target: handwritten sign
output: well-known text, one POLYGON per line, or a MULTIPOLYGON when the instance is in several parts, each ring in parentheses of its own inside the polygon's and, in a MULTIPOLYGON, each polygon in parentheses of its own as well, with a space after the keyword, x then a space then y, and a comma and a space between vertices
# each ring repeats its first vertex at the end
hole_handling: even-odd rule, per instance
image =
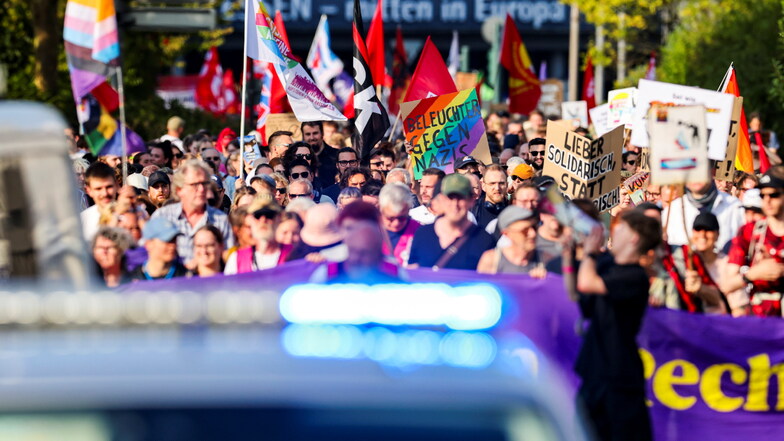
POLYGON ((486 164, 492 163, 480 107, 475 88, 421 100, 401 103, 403 126, 407 140, 413 147, 411 155, 415 179, 420 179, 424 170, 431 167, 443 170, 447 173, 453 173, 456 159, 470 154, 486 164))
POLYGON ((608 123, 608 127, 613 127, 620 125, 631 126, 633 114, 636 105, 637 93, 637 87, 626 88, 613 90, 608 93, 608 102, 609 108, 608 123))
POLYGON ((708 139, 706 119, 706 110, 703 105, 698 106, 683 106, 677 107, 655 106, 650 109, 647 121, 647 128, 650 135, 650 149, 651 183, 655 185, 666 185, 683 184, 689 182, 709 182, 708 148, 708 139))
POLYGON ((546 79, 541 84, 542 94, 538 103, 537 108, 547 116, 560 116, 561 108, 561 104, 563 100, 564 89, 564 85, 562 81, 555 79, 546 79))
POLYGON ((589 110, 589 113, 591 121, 593 125, 596 136, 601 136, 606 133, 612 128, 615 128, 609 126, 609 105, 610 104, 606 103, 595 107, 589 110))
POLYGON ((266 123, 266 134, 268 136, 277 131, 288 131, 293 133, 292 138, 295 141, 301 141, 302 139, 301 124, 293 113, 280 113, 278 114, 272 114, 268 115, 266 123))
POLYGON ((647 187, 648 178, 650 174, 647 172, 639 172, 630 177, 623 182, 623 184, 632 201, 635 206, 641 204, 645 199, 645 190, 647 187))
POLYGON ((588 127, 588 109, 586 101, 570 101, 561 103, 561 115, 563 120, 571 120, 574 127, 588 127))
POLYGON ((568 130, 561 124, 548 124, 547 131, 544 169, 542 174, 552 177, 563 194, 569 199, 580 198, 590 198, 600 211, 610 210, 620 202, 621 155, 623 143, 623 127, 619 126, 594 141, 568 130))
POLYGON ((724 161, 734 102, 734 95, 699 88, 653 81, 639 80, 637 104, 634 111, 633 128, 631 143, 636 146, 649 147, 649 132, 645 130, 648 112, 652 105, 679 106, 686 106, 703 105, 707 108, 706 119, 708 134, 708 158, 713 160, 724 161))
POLYGON ((650 172, 650 148, 640 148, 639 160, 640 164, 639 166, 641 171, 650 172))
POLYGON ((734 181, 736 171, 735 160, 739 137, 740 125, 739 123, 742 110, 743 97, 736 97, 733 109, 732 118, 730 125, 730 129, 725 157, 725 160, 716 162, 714 178, 723 181, 734 181))

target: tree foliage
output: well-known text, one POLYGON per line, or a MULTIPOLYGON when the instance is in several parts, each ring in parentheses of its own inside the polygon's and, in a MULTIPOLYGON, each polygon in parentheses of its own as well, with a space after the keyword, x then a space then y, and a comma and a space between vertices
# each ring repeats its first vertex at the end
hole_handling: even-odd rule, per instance
POLYGON ((599 48, 592 45, 590 51, 594 64, 607 66, 611 64, 616 56, 614 45, 619 39, 625 39, 627 43, 627 59, 631 65, 636 64, 639 60, 646 59, 657 42, 650 39, 652 33, 656 34, 661 24, 659 14, 662 10, 672 8, 674 0, 575 0, 581 13, 585 15, 586 20, 592 24, 604 26, 606 37, 604 47, 599 48))
MULTIPOLYGON (((45 102, 59 109, 66 120, 75 127, 77 123, 75 105, 70 85, 70 78, 63 45, 62 32, 66 0, 6 0, 4 7, 0 9, 0 20, 4 28, 0 35, 0 62, 9 68, 7 98, 45 102), (40 32, 34 28, 43 26, 54 29, 44 29, 46 35, 55 35, 56 61, 55 66, 50 66, 50 61, 40 55, 40 32), (53 86, 42 79, 40 74, 51 68, 53 86), (33 14, 41 14, 41 9, 53 15, 43 20, 33 14)), ((169 116, 176 114, 186 119, 189 131, 205 128, 216 134, 225 125, 238 125, 237 118, 219 119, 201 111, 186 109, 176 104, 169 109, 155 93, 158 76, 166 73, 179 57, 191 51, 204 51, 212 45, 220 46, 231 28, 220 29, 189 34, 138 32, 121 29, 120 36, 127 124, 145 139, 151 139, 165 133, 165 124, 169 116)))
POLYGON ((689 0, 680 9, 676 26, 662 50, 662 59, 658 70, 659 78, 663 81, 700 87, 708 89, 717 89, 730 63, 734 63, 741 92, 744 96, 744 107, 747 113, 751 111, 760 111, 770 127, 780 130, 784 127, 777 119, 781 112, 784 95, 779 89, 778 96, 769 93, 772 85, 783 84, 782 76, 776 77, 774 73, 781 72, 781 64, 777 62, 782 54, 779 35, 782 12, 782 0, 757 0, 753 2, 739 2, 732 0, 689 0))

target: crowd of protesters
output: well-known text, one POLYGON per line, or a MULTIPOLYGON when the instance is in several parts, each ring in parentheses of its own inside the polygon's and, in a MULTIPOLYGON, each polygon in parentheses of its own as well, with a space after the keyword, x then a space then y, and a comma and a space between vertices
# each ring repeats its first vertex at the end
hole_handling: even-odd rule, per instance
MULTIPOLYGON (((114 156, 91 157, 81 140, 74 143, 74 169, 81 192, 83 235, 91 243, 98 270, 109 287, 140 280, 232 274, 268 269, 295 259, 340 264, 351 257, 346 221, 352 219, 373 224, 379 238, 378 264, 392 264, 403 279, 407 268, 458 269, 490 273, 524 273, 537 278, 577 271, 563 259, 580 262, 583 255, 568 226, 537 206, 554 179, 543 175, 546 126, 544 115, 535 111, 525 119, 494 112, 485 119, 493 162, 485 163, 472 156, 456 157, 452 175, 430 167, 415 181, 408 157, 409 146, 402 140, 380 143, 365 157, 346 144, 350 134, 336 122, 310 122, 301 124, 303 141, 295 141, 291 132, 275 132, 262 139, 256 131, 244 154, 237 134, 227 127, 215 137, 204 130, 185 136, 184 120, 173 116, 167 123, 167 133, 128 159, 128 175, 123 183, 121 158, 114 156)), ((784 173, 776 165, 764 174, 738 174, 735 180, 687 184, 684 189, 648 185, 644 201, 635 207, 627 196, 612 212, 599 214, 588 201, 576 200, 572 203, 598 222, 613 227, 627 211, 635 210, 659 221, 664 241, 642 257, 651 285, 648 301, 651 305, 711 314, 781 316, 781 286, 784 267, 784 173)), ((640 171, 640 149, 627 144, 621 161, 625 175, 640 171)), ((603 250, 613 249, 612 240, 607 240, 603 250)))
MULTIPOLYGON (((544 208, 555 179, 544 175, 547 119, 539 112, 516 118, 502 112, 489 114, 485 120, 492 160, 486 163, 472 156, 454 158, 453 173, 428 167, 414 180, 406 141, 380 142, 365 156, 347 144, 349 129, 334 122, 306 122, 301 125, 303 141, 284 131, 241 139, 228 127, 215 136, 202 130, 184 137, 184 120, 172 116, 165 135, 128 159, 128 176, 123 181, 122 158, 114 156, 91 157, 81 139, 73 143, 73 165, 81 193, 83 234, 91 245, 97 271, 109 287, 137 281, 238 274, 270 269, 301 258, 320 265, 305 281, 383 283, 404 281, 412 268, 466 270, 489 274, 528 274, 520 283, 561 274, 569 293, 590 323, 576 369, 583 379, 580 395, 601 439, 649 439, 640 360, 635 341, 645 309, 650 306, 707 314, 782 317, 781 300, 784 284, 784 166, 774 166, 762 174, 738 173, 734 180, 686 184, 683 188, 645 185, 644 200, 635 206, 626 194, 618 207, 601 214, 587 198, 570 201, 594 226, 590 234, 559 222, 557 213, 544 208)), ((623 176, 641 171, 643 150, 627 143, 622 158, 623 176)), ((772 148, 767 156, 777 158, 772 148)))

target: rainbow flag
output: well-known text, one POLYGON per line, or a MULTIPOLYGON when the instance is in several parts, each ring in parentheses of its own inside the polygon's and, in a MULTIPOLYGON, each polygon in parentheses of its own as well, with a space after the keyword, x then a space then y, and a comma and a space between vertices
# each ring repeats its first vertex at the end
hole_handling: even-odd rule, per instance
POLYGON ((106 82, 111 67, 119 65, 119 45, 116 18, 113 0, 68 0, 66 7, 63 35, 74 97, 77 103, 94 89, 106 82))
POLYGON ((419 100, 402 103, 402 122, 407 141, 412 145, 411 160, 413 164, 415 179, 420 179, 424 170, 431 167, 438 168, 449 174, 455 171, 454 166, 456 161, 465 156, 471 156, 487 165, 492 162, 476 90, 472 88, 462 91, 419 100))
MULTIPOLYGON (((103 156, 107 155, 122 156, 122 140, 119 128, 119 121, 114 118, 95 96, 89 94, 77 105, 77 115, 83 126, 85 139, 91 151, 94 156, 103 156)), ((145 141, 137 134, 126 127, 126 143, 129 155, 138 152, 146 150, 145 141)))
POLYGON ((248 26, 247 56, 260 61, 272 63, 273 67, 285 88, 288 99, 292 109, 299 121, 347 120, 345 116, 329 101, 300 63, 294 58, 281 32, 269 15, 262 0, 246 0, 246 14, 250 14, 247 20, 248 26))

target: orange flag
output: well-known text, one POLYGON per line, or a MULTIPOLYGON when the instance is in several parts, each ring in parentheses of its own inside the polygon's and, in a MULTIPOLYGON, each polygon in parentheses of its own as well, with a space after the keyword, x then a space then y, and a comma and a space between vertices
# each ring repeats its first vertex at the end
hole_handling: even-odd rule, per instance
POLYGON ((535 109, 541 96, 540 82, 534 72, 530 58, 521 38, 513 19, 507 14, 501 50, 501 63, 509 73, 509 93, 510 97, 509 112, 527 114, 535 109))
MULTIPOLYGON (((750 174, 754 174, 753 159, 749 136, 748 128, 745 111, 741 108, 740 127, 740 134, 736 151, 735 164, 736 169, 750 174)), ((734 69, 732 64, 725 75, 725 79, 720 89, 721 92, 732 94, 737 97, 741 97, 734 69)))

